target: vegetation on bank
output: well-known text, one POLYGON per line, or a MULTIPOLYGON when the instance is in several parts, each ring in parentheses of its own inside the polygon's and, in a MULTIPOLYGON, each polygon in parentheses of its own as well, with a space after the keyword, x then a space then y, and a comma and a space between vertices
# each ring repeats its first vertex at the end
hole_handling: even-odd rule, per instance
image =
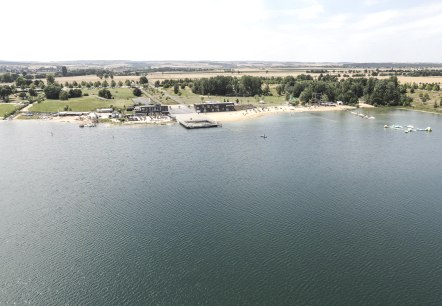
MULTIPOLYGON (((345 104, 355 105, 360 100, 373 105, 428 107, 429 102, 435 109, 440 107, 440 101, 432 96, 440 91, 440 83, 437 78, 430 82, 399 83, 397 77, 382 79, 363 76, 381 73, 397 73, 398 69, 378 69, 374 70, 352 69, 343 70, 329 69, 312 69, 308 71, 313 75, 303 74, 285 77, 275 76, 251 76, 247 75, 237 76, 231 75, 197 78, 155 80, 153 87, 148 87, 149 79, 143 75, 137 80, 115 81, 111 72, 97 72, 98 80, 92 81, 77 81, 57 83, 53 74, 48 74, 45 81, 36 79, 37 75, 6 73, 1 75, 1 81, 14 81, 13 85, 0 85, 0 97, 4 102, 19 101, 42 104, 32 108, 46 113, 61 109, 89 111, 99 107, 119 107, 132 105, 132 98, 143 95, 143 91, 133 85, 144 86, 144 91, 153 101, 168 104, 184 103, 188 104, 199 103, 209 100, 236 102, 240 104, 281 104, 287 101, 293 104, 305 104, 321 101, 341 101, 345 104), (77 105, 80 101, 84 103, 83 107, 77 105), (45 99, 56 103, 48 103, 45 99)), ((415 70, 423 75, 437 74, 439 70, 415 70)), ((61 67, 60 74, 68 77, 71 73, 65 67, 61 67)))
POLYGON ((205 78, 194 80, 184 80, 180 84, 180 80, 166 80, 161 83, 155 82, 156 87, 162 86, 166 89, 173 87, 173 93, 182 96, 186 87, 190 88, 192 93, 204 96, 245 97, 259 97, 258 101, 266 97, 275 95, 271 88, 274 88, 277 96, 284 96, 285 100, 295 104, 300 103, 304 104, 321 101, 341 101, 345 104, 353 105, 362 100, 369 104, 375 105, 406 106, 411 104, 412 100, 407 94, 407 84, 400 85, 396 76, 387 79, 365 78, 356 78, 340 79, 336 76, 320 74, 317 78, 303 74, 296 77, 290 76, 283 78, 268 78, 244 76, 240 78, 234 77, 219 76, 210 78, 205 78), (276 84, 276 88, 272 86, 276 84))
POLYGON ((19 107, 15 104, 0 104, 0 118, 5 118, 14 113, 19 107))

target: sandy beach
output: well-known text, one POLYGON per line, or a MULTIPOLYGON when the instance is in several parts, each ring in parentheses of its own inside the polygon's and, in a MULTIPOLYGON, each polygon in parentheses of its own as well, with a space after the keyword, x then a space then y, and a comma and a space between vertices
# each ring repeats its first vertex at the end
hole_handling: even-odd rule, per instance
POLYGON ((266 107, 240 111, 230 112, 206 113, 201 113, 199 114, 195 113, 178 115, 176 116, 178 120, 205 119, 216 121, 221 123, 228 122, 247 120, 256 118, 268 115, 272 115, 284 113, 316 112, 329 111, 340 111, 350 109, 354 109, 354 107, 346 106, 339 106, 331 107, 327 106, 309 107, 278 106, 274 106, 270 107, 266 107))

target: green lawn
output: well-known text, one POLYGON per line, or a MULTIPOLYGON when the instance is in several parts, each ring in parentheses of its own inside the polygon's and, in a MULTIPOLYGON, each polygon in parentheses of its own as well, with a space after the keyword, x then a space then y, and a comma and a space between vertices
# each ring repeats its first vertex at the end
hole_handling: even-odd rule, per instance
POLYGON ((84 97, 78 98, 73 98, 66 101, 56 100, 46 100, 40 103, 33 105, 28 111, 35 112, 56 112, 63 111, 65 106, 68 105, 72 111, 83 111, 81 112, 93 111, 99 108, 107 108, 111 106, 111 105, 118 108, 123 108, 132 104, 131 100, 118 99, 106 100, 101 100, 94 96, 88 96, 84 97))
MULTIPOLYGON (((133 89, 131 88, 107 88, 111 93, 114 98, 115 96, 115 99, 131 99, 136 97, 133 94, 133 89)), ((84 93, 88 93, 90 95, 98 95, 98 91, 101 89, 82 89, 83 94, 84 93)))
POLYGON ((0 103, 0 117, 4 118, 5 113, 7 113, 16 109, 17 107, 18 106, 14 104, 0 103))
POLYGON ((265 104, 269 104, 280 105, 285 103, 285 96, 277 96, 275 89, 271 87, 272 96, 252 97, 238 97, 216 96, 205 96, 199 95, 192 93, 190 88, 186 87, 184 90, 180 88, 181 95, 175 95, 172 87, 165 90, 172 96, 175 96, 179 99, 185 104, 191 104, 200 103, 203 101, 217 101, 222 102, 227 101, 234 102, 238 99, 241 104, 251 104, 258 105, 260 101, 264 101, 265 104))

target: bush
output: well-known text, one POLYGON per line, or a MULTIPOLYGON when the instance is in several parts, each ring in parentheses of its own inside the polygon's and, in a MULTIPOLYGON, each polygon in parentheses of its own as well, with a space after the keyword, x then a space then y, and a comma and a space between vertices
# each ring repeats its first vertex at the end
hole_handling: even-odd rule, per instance
POLYGON ((70 89, 69 92, 69 98, 74 98, 81 97, 82 95, 82 91, 79 89, 70 89))
POLYGON ((83 96, 89 96, 89 93, 84 93, 83 96))
POLYGON ((69 93, 63 90, 63 91, 60 92, 59 97, 60 100, 68 100, 69 98, 69 93))
POLYGON ((110 91, 106 89, 102 89, 98 92, 98 96, 106 99, 112 99, 112 95, 110 91))
POLYGON ((139 88, 134 88, 133 93, 134 95, 138 97, 141 96, 142 92, 139 88))
POLYGON ((46 96, 47 99, 59 99, 59 96, 61 91, 61 87, 60 86, 52 85, 53 84, 49 85, 44 88, 44 92, 46 96))

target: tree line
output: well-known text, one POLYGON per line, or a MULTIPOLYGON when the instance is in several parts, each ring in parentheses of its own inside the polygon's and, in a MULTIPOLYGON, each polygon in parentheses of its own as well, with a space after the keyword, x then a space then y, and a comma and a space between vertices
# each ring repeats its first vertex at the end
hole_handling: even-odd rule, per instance
POLYGON ((246 97, 249 96, 262 95, 262 79, 259 77, 247 76, 243 76, 240 78, 229 76, 217 76, 215 77, 198 79, 193 82, 192 91, 193 93, 203 95, 235 96, 242 96, 246 97))
POLYGON ((387 105, 391 106, 408 105, 412 102, 412 99, 406 95, 407 90, 405 86, 399 84, 397 77, 391 77, 388 79, 364 78, 351 78, 338 80, 337 76, 325 76, 319 80, 307 80, 302 75, 295 78, 290 76, 285 78, 282 83, 277 88, 277 93, 286 95, 287 101, 299 99, 303 103, 314 102, 318 96, 323 101, 342 101, 346 104, 355 104, 362 98, 366 103, 374 105, 387 105))

